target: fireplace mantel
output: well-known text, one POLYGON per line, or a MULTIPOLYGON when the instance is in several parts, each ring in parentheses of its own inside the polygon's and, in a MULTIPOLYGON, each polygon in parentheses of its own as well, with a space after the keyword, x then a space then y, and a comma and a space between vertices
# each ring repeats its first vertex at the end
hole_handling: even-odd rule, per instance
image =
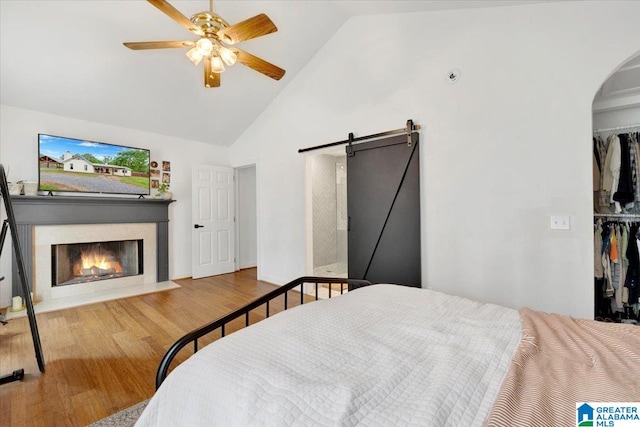
MULTIPOLYGON (((155 223, 157 240, 157 282, 169 280, 168 221, 169 223, 168 206, 174 200, 156 199, 152 198, 144 199, 119 197, 51 196, 11 196, 17 227, 17 232, 23 254, 26 272, 30 284, 33 285, 33 255, 31 250, 33 239, 33 226, 40 225, 93 224, 143 223, 155 223)), ((12 277, 13 295, 21 295, 20 283, 15 256, 13 260, 12 277)))

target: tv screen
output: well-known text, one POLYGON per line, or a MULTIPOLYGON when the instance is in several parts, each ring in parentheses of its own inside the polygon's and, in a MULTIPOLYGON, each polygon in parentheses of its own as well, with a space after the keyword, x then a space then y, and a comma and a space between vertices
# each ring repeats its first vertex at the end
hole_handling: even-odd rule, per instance
POLYGON ((43 134, 38 134, 39 148, 39 191, 124 194, 135 195, 150 195, 150 181, 149 168, 150 150, 130 147, 43 134))

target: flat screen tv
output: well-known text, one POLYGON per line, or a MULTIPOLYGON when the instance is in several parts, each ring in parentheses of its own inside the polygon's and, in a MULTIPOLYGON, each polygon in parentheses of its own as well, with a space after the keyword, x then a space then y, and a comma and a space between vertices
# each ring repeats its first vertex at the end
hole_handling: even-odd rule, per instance
POLYGON ((66 192, 99 193, 137 195, 150 195, 150 179, 149 168, 150 150, 144 149, 43 134, 38 134, 39 152, 39 191, 66 192))

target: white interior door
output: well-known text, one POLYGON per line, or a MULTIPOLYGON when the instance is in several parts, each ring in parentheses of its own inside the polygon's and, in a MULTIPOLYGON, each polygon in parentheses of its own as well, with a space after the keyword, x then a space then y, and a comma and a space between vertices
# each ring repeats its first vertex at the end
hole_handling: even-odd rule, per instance
POLYGON ((235 268, 235 241, 234 184, 232 168, 199 164, 194 166, 192 177, 192 276, 196 278, 233 272, 235 268))

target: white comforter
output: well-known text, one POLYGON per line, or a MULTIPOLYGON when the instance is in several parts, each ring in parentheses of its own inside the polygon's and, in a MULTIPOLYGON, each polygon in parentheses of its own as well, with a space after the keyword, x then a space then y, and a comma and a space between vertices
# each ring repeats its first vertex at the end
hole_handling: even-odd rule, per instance
POLYGON ((352 426, 470 426, 481 425, 490 410, 521 338, 521 322, 517 311, 494 305, 480 303, 428 290, 391 285, 376 285, 359 289, 333 299, 315 302, 288 310, 217 341, 204 348, 174 370, 153 397, 136 426, 352 426))

